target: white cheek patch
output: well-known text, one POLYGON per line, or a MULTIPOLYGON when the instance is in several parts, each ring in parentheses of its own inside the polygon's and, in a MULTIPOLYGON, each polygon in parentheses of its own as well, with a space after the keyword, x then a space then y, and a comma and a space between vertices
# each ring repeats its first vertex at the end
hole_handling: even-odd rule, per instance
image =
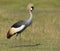
POLYGON ((21 31, 23 28, 24 30, 25 25, 21 25, 20 27, 16 28, 14 28, 15 32, 15 33, 21 31))
POLYGON ((32 8, 29 9, 32 10, 32 8))

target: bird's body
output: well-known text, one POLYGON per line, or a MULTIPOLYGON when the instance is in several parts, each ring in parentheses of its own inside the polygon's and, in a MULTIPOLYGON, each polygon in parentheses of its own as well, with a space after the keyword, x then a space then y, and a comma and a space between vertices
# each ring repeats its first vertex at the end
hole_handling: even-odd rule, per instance
POLYGON ((22 20, 20 21, 19 21, 12 25, 11 28, 14 27, 16 31, 15 33, 22 33, 20 32, 28 26, 24 23, 26 22, 22 20))
POLYGON ((32 12, 33 6, 31 6, 31 10, 29 10, 30 16, 27 20, 22 20, 17 22, 12 25, 7 34, 7 38, 9 38, 16 34, 17 32, 17 35, 22 32, 30 25, 31 25, 32 21, 32 12))
POLYGON ((30 22, 30 24, 26 23, 26 21, 24 20, 20 20, 22 21, 19 21, 12 25, 11 28, 12 28, 13 26, 16 31, 15 33, 20 33, 26 29, 24 28, 26 28, 33 22, 30 22))

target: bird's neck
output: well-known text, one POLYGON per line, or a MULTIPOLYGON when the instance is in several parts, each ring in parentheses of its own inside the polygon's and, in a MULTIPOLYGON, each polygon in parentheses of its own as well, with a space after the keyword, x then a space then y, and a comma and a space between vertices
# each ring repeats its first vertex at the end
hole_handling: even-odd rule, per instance
POLYGON ((28 24, 32 22, 32 11, 30 10, 29 12, 30 16, 27 21, 28 24))

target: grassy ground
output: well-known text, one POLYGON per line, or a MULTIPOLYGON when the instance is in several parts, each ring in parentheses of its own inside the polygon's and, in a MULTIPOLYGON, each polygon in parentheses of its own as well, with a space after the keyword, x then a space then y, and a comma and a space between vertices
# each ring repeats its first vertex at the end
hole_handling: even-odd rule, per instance
POLYGON ((0 0, 0 51, 60 51, 60 0, 16 0, 18 1, 14 0, 0 0), (26 29, 22 34, 22 40, 19 40, 19 36, 17 37, 18 39, 17 40, 13 39, 16 37, 15 36, 10 39, 7 39, 6 36, 7 32, 12 24, 19 20, 26 19, 30 16, 29 15, 28 11, 26 7, 28 4, 29 3, 33 3, 35 7, 35 9, 33 13, 33 20, 32 29, 31 26, 26 29))

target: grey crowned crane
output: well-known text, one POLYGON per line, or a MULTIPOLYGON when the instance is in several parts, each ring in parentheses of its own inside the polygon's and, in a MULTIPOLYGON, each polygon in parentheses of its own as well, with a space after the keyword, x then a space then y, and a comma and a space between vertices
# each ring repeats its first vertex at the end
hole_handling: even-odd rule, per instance
POLYGON ((31 25, 32 21, 32 12, 34 8, 33 4, 30 4, 28 5, 30 17, 26 20, 22 20, 17 22, 11 26, 11 27, 7 33, 7 38, 9 39, 14 35, 16 34, 17 36, 20 32, 21 34, 27 27, 31 25))

